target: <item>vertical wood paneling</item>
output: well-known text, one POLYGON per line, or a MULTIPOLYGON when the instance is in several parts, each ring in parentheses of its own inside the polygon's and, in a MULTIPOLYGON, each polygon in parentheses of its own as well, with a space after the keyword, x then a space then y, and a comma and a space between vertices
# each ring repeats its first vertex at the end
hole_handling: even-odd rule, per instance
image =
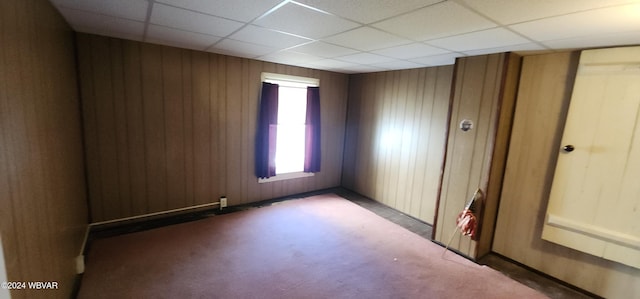
POLYGON ((392 150, 398 146, 396 136, 393 125, 395 120, 392 117, 395 111, 398 100, 394 95, 395 87, 394 82, 399 72, 391 72, 388 77, 387 75, 380 85, 385 88, 377 95, 383 102, 381 129, 378 133, 379 134, 378 155, 379 163, 377 181, 379 185, 378 191, 375 198, 381 198, 383 203, 394 207, 392 203, 395 199, 390 193, 389 179, 390 173, 396 169, 390 163, 392 156, 392 150))
POLYGON ((449 99, 453 66, 445 66, 431 68, 353 75, 350 80, 349 89, 349 116, 347 120, 347 134, 342 182, 344 186, 417 218, 429 223, 433 223, 438 189, 444 156, 449 99))
MULTIPOLYGON (((79 76, 79 82, 82 86, 80 94, 82 101, 83 129, 85 151, 93 153, 97 156, 99 149, 98 143, 96 105, 94 96, 95 92, 93 76, 91 42, 92 37, 81 35, 77 37, 78 45, 78 69, 80 74, 88 74, 84 76, 79 76)), ((102 196, 100 180, 100 161, 96 156, 91 159, 86 159, 86 168, 88 173, 95 174, 87 177, 89 204, 89 208, 92 214, 96 215, 100 218, 105 218, 102 216, 103 210, 101 207, 102 201, 102 196)))
POLYGON ((210 102, 209 110, 212 128, 210 127, 207 142, 210 143, 210 153, 212 162, 209 166, 211 169, 211 176, 208 183, 212 185, 211 194, 207 194, 203 200, 210 202, 210 196, 217 193, 231 198, 228 192, 227 185, 228 180, 227 173, 228 162, 226 162, 227 156, 227 146, 228 140, 226 120, 234 118, 226 113, 228 104, 227 92, 226 59, 220 56, 215 56, 210 58, 210 82, 211 88, 209 100, 210 102))
POLYGON ((242 69, 242 59, 233 57, 230 57, 227 61, 225 68, 225 74, 227 91, 223 100, 226 104, 225 115, 228 117, 225 122, 225 130, 227 138, 225 143, 227 155, 223 163, 226 163, 226 168, 227 172, 224 175, 227 181, 226 190, 226 195, 230 198, 241 198, 242 194, 242 155, 242 104, 241 91, 242 69))
POLYGON ((115 120, 117 169, 118 173, 117 176, 118 180, 120 203, 120 210, 126 213, 131 213, 132 205, 131 194, 131 188, 130 165, 128 143, 126 99, 123 81, 113 79, 123 75, 123 60, 121 40, 112 40, 110 43, 110 53, 112 53, 111 78, 113 93, 113 105, 115 120))
MULTIPOLYGON (((350 77, 349 84, 349 100, 345 128, 345 142, 343 155, 348 158, 344 159, 342 167, 342 186, 349 186, 353 189, 363 189, 356 185, 356 172, 355 168, 357 164, 362 164, 362 162, 358 162, 363 156, 367 155, 364 148, 357 156, 356 153, 360 137, 366 134, 368 130, 364 128, 362 129, 358 129, 358 125, 360 121, 361 109, 355 109, 362 107, 361 102, 361 97, 357 96, 361 93, 362 77, 354 75, 350 77)), ((361 173, 360 176, 366 177, 366 173, 361 173)), ((362 182, 366 180, 366 178, 359 181, 362 182)))
MULTIPOLYGON (((261 73, 263 70, 263 63, 255 60, 250 60, 249 68, 248 72, 247 89, 249 99, 255 99, 260 97, 260 87, 250 83, 260 77, 261 73)), ((255 136, 250 136, 253 131, 249 130, 248 136, 249 147, 248 145, 249 153, 247 167, 248 167, 247 171, 250 175, 254 172, 255 158, 253 151, 254 147, 252 145, 255 139, 255 136)), ((257 123, 258 107, 257 105, 248 105, 247 118, 248 121, 247 126, 248 129, 252 128, 256 128, 257 123)), ((256 188, 247 188, 248 193, 246 197, 246 202, 252 202, 257 200, 261 195, 265 193, 264 185, 271 185, 269 184, 261 184, 256 188)))
POLYGON ((194 166, 195 162, 194 155, 194 127, 192 86, 192 52, 183 50, 181 52, 182 92, 183 106, 182 104, 184 122, 181 134, 184 136, 183 150, 184 168, 184 206, 197 205, 194 196, 194 166))
POLYGON ((0 231, 8 281, 57 281, 60 289, 52 291, 34 290, 23 290, 11 291, 12 298, 68 298, 72 292, 76 275, 74 259, 79 252, 87 223, 86 210, 86 200, 80 116, 72 32, 60 15, 47 1, 1 1, 0 4, 0 98, 0 205, 0 231))
POLYGON ((164 116, 167 182, 172 182, 167 187, 167 208, 172 209, 187 206, 186 194, 185 167, 187 163, 184 152, 185 142, 184 126, 185 122, 184 115, 183 90, 182 85, 184 76, 182 72, 182 57, 179 49, 170 47, 162 47, 162 92, 164 99, 164 116))
MULTIPOLYGON (((479 187, 486 191, 486 187, 481 185, 482 175, 480 168, 486 160, 483 154, 485 145, 490 141, 485 139, 492 121, 486 116, 480 120, 480 112, 483 102, 482 96, 484 88, 485 74, 488 62, 488 56, 479 56, 471 59, 458 59, 456 63, 456 81, 452 96, 451 119, 447 144, 447 155, 439 202, 435 239, 441 242, 448 242, 449 237, 455 229, 455 220, 458 214, 462 210, 470 195, 479 187), (474 121, 474 130, 466 132, 460 131, 458 127, 459 122, 464 119, 468 119, 474 121)), ((475 251, 469 238, 455 235, 451 247, 459 250, 467 255, 474 256, 475 251)), ((483 99, 489 103, 492 99, 483 99)))
MULTIPOLYGON (((94 51, 92 56, 93 72, 95 106, 97 143, 98 155, 103 162, 100 166, 99 181, 101 186, 100 191, 102 198, 108 198, 119 199, 118 175, 116 127, 114 111, 114 102, 113 87, 111 83, 111 63, 96 64, 99 61, 105 61, 109 62, 111 58, 110 53, 109 40, 97 39, 92 39, 91 46, 94 51), (98 84, 98 82, 107 82, 110 84, 98 84), (103 113, 98 113, 98 111, 103 111, 103 113)), ((103 201, 101 208, 106 215, 113 215, 118 213, 121 205, 118 199, 117 204, 105 205, 103 201)))
MULTIPOLYGON (((167 170, 165 120, 165 103, 163 91, 162 46, 143 44, 141 48, 141 70, 143 113, 145 137, 145 152, 147 192, 147 211, 161 211, 168 209, 167 198, 168 193, 167 170)), ((103 198, 103 205, 116 205, 120 199, 117 198, 103 198)), ((119 218, 124 214, 106 214, 103 219, 91 219, 95 221, 119 218)), ((98 110, 96 114, 109 113, 106 111, 98 110)), ((98 84, 110 84, 110 82, 94 82, 98 84)), ((88 153, 87 158, 91 159, 91 153, 88 153)), ((105 39, 97 36, 94 39, 105 39)), ((102 165, 107 161, 101 160, 102 165)))
POLYGON ((451 120, 449 126, 449 135, 447 143, 447 154, 440 195, 435 235, 436 240, 443 243, 448 243, 451 235, 453 239, 449 246, 473 258, 477 258, 489 252, 493 235, 496 211, 498 204, 510 128, 520 63, 519 57, 513 54, 495 54, 457 59, 455 84, 452 96, 451 120), (455 232, 457 215, 464 209, 470 198, 479 187, 484 195, 478 203, 476 214, 479 218, 478 237, 476 241, 455 232), (459 129, 459 123, 465 119, 473 121, 473 129, 465 132, 459 129))
POLYGON ((609 261, 542 240, 541 235, 554 171, 569 103, 579 55, 577 51, 524 57, 511 138, 493 246, 494 251, 526 265, 605 298, 635 298, 640 296, 640 270, 609 261))
POLYGON ((223 195, 228 197, 230 205, 234 205, 331 187, 340 186, 348 87, 347 75, 161 46, 83 34, 78 34, 79 60, 86 130, 88 173, 90 184, 92 222, 97 222, 213 202, 223 195), (322 138, 322 158, 321 172, 312 177, 259 185, 254 174, 254 146, 258 100, 260 88, 260 75, 262 71, 321 78, 322 138))
POLYGON ((217 129, 217 117, 212 118, 212 112, 211 105, 214 104, 210 100, 212 89, 210 84, 211 76, 209 69, 211 61, 209 55, 199 52, 193 52, 191 64, 192 64, 193 113, 192 117, 193 129, 193 154, 194 168, 193 179, 195 202, 197 204, 202 204, 208 202, 210 196, 217 193, 212 193, 212 186, 216 186, 217 191, 217 182, 212 180, 212 164, 213 166, 212 154, 218 154, 211 149, 218 146, 209 142, 211 139, 212 129, 217 129))
MULTIPOLYGON (((127 148, 128 160, 130 196, 131 214, 139 214, 146 210, 147 202, 147 189, 145 149, 144 144, 145 140, 144 119, 144 107, 142 99, 141 66, 140 47, 135 43, 128 41, 122 41, 122 50, 123 56, 121 77, 123 77, 123 82, 128 82, 128 84, 123 84, 125 92, 124 96, 126 115, 126 129, 125 133, 127 137, 125 147, 127 148)), ((97 161, 90 162, 88 159, 87 163, 97 163, 97 161)), ((84 45, 79 41, 78 46, 84 45)), ((78 38, 82 38, 86 36, 78 36, 78 38)), ((82 63, 82 59, 78 60, 82 63)))
MULTIPOLYGON (((406 187, 398 189, 398 198, 403 199, 403 210, 420 210, 415 207, 416 203, 407 198, 407 192, 411 192, 415 183, 414 177, 415 175, 414 167, 417 154, 417 138, 410 138, 414 135, 416 135, 419 128, 420 119, 416 112, 422 103, 414 101, 408 100, 406 110, 406 116, 403 124, 402 135, 403 144, 401 156, 404 158, 400 172, 401 176, 398 181, 399 185, 403 182, 407 183, 406 187)), ((423 69, 407 72, 408 78, 407 99, 411 99, 415 98, 418 91, 418 83, 422 78, 419 74, 425 70, 423 69)))

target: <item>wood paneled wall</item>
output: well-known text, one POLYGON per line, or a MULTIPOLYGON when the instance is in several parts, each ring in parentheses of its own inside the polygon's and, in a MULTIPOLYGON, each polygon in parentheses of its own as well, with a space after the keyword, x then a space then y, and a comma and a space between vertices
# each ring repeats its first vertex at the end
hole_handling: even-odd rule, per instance
POLYGON ((36 0, 0 1, 0 211, 0 231, 9 281, 58 281, 59 290, 15 290, 11 292, 12 298, 69 298, 74 287, 76 271, 74 258, 79 255, 87 225, 87 210, 80 113, 74 56, 73 33, 59 14, 48 1, 36 0))
POLYGON ((453 66, 437 67, 353 75, 350 80, 349 104, 343 173, 343 186, 426 222, 433 224, 444 156, 447 123, 453 66))
POLYGON ((608 298, 640 298, 640 270, 570 249, 541 239, 541 235, 558 153, 574 80, 579 54, 575 52, 567 52, 524 57, 513 127, 493 247, 494 251, 526 265, 598 295, 608 298))
POLYGON ((97 222, 213 202, 223 195, 227 196, 230 206, 331 187, 340 186, 348 87, 348 75, 175 48, 78 33, 77 39, 82 96, 92 221, 97 222), (262 71, 319 78, 321 94, 322 140, 322 159, 321 172, 312 177, 258 184, 254 172, 254 145, 261 75, 262 71))
POLYGON ((438 206, 437 219, 435 230, 435 240, 446 244, 453 237, 450 247, 472 258, 479 258, 490 251, 499 199, 506 156, 510 134, 512 118, 520 66, 520 57, 514 54, 503 53, 497 54, 467 57, 457 59, 452 94, 451 119, 449 128, 445 166, 438 206), (456 219, 478 187, 483 193, 477 202, 475 214, 478 218, 478 235, 475 240, 454 232, 456 228, 456 219), (467 131, 460 130, 460 123, 464 120, 470 120, 473 124, 472 129, 467 131))

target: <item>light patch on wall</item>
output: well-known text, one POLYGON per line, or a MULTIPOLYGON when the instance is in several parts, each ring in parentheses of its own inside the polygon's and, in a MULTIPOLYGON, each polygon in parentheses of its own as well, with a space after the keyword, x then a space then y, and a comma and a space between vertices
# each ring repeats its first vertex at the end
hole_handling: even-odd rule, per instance
POLYGON ((630 16, 636 18, 640 18, 640 4, 636 4, 638 5, 633 5, 629 6, 628 10, 627 10, 630 16))
POLYGON ((401 144, 402 134, 401 130, 399 130, 395 128, 387 128, 382 131, 381 135, 380 144, 381 148, 385 150, 392 149, 399 147, 401 144))

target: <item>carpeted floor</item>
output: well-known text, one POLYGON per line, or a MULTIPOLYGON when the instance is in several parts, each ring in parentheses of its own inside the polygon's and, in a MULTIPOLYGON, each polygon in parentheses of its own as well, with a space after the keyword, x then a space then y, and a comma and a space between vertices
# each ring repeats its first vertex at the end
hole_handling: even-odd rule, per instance
POLYGON ((287 201, 267 207, 247 210, 140 232, 95 240, 91 246, 78 298, 466 298, 547 298, 540 293, 515 281, 492 269, 478 265, 450 252, 443 256, 443 248, 338 196, 329 194, 287 201))
MULTIPOLYGON (((535 289, 551 298, 558 299, 577 299, 602 298, 578 289, 518 263, 503 256, 494 253, 490 253, 475 262, 488 266, 523 284, 535 289)), ((332 192, 357 204, 396 224, 419 235, 428 240, 432 240, 432 226, 418 219, 412 217, 354 192, 341 188, 336 188, 327 191, 332 192)))

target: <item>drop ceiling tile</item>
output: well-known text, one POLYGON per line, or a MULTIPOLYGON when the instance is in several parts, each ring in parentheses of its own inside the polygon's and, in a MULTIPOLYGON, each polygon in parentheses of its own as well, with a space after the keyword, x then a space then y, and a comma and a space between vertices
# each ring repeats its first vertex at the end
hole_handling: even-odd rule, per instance
POLYGON ((418 41, 422 41, 437 38, 496 27, 498 25, 491 21, 454 2, 448 1, 426 7, 407 14, 392 18, 372 25, 373 26, 391 33, 418 41))
POLYGON ((534 40, 541 41, 546 41, 584 37, 592 35, 601 35, 637 31, 640 26, 640 2, 638 4, 619 6, 566 15, 527 22, 509 26, 512 29, 534 40))
POLYGON ((336 59, 348 62, 359 64, 372 64, 388 62, 392 61, 395 59, 374 54, 368 53, 359 53, 345 56, 337 57, 336 59))
POLYGON ((78 10, 82 10, 88 12, 92 12, 104 15, 113 16, 133 20, 142 21, 146 20, 147 9, 149 4, 146 0, 112 0, 108 1, 100 0, 50 0, 54 5, 60 8, 68 8, 78 10))
POLYGON ((292 51, 313 55, 326 58, 330 58, 334 57, 347 55, 356 53, 358 51, 351 49, 347 48, 326 43, 319 41, 314 41, 316 42, 307 43, 288 50, 292 51))
POLYGON ((368 73, 386 71, 389 69, 387 69, 373 66, 369 65, 356 65, 349 68, 350 73, 368 73))
POLYGON ((324 39, 324 41, 334 44, 363 51, 369 51, 412 43, 410 41, 370 27, 361 27, 356 29, 346 32, 324 39))
POLYGON ((495 28, 474 32, 438 39, 428 41, 428 44, 454 51, 460 52, 474 50, 493 48, 529 43, 530 41, 504 28, 495 28))
POLYGON ((552 49, 572 49, 581 48, 621 46, 630 45, 636 45, 640 44, 640 30, 634 31, 619 33, 607 34, 584 36, 575 38, 547 41, 543 42, 544 45, 552 49))
POLYGON ((290 65, 298 65, 322 59, 322 58, 316 56, 299 53, 287 51, 278 51, 258 58, 261 60, 269 61, 273 62, 290 65))
POLYGON ((336 15, 358 22, 366 24, 381 20, 417 9, 442 1, 443 0, 352 0, 348 1, 340 0, 298 0, 297 2, 303 3, 336 15))
POLYGON ((244 57, 249 58, 253 58, 265 55, 274 52, 278 50, 277 48, 270 47, 229 39, 225 39, 220 42, 216 44, 213 48, 208 49, 208 51, 228 55, 244 57))
POLYGON ((313 67, 315 67, 321 69, 342 70, 352 67, 356 66, 357 64, 352 63, 333 59, 320 59, 322 60, 317 60, 309 62, 308 64, 313 67))
POLYGON ((372 53, 395 58, 402 59, 408 59, 433 55, 449 53, 449 51, 431 46, 421 43, 412 43, 410 44, 394 47, 373 51, 372 53))
POLYGON ((213 35, 223 37, 228 35, 241 27, 243 23, 199 13, 194 12, 161 4, 154 4, 152 14, 150 20, 152 24, 198 33, 213 35))
POLYGON ((383 63, 373 64, 371 66, 382 68, 389 70, 408 69, 418 68, 425 67, 425 65, 413 62, 401 60, 396 60, 392 61, 383 63))
POLYGON ((240 41, 272 47, 282 49, 309 42, 312 40, 304 38, 256 26, 248 25, 229 37, 231 38, 240 41))
POLYGON ((449 54, 445 54, 429 56, 419 58, 411 59, 410 61, 420 64, 430 66, 451 65, 455 63, 455 59, 465 55, 458 53, 451 53, 449 54))
POLYGON ((258 1, 250 0, 235 0, 231 1, 227 0, 160 0, 155 3, 163 3, 196 11, 199 11, 208 14, 245 22, 251 21, 268 11, 283 0, 262 0, 258 1))
POLYGON ((147 42, 173 46, 191 49, 204 50, 220 39, 219 37, 186 31, 155 25, 149 25, 145 41, 147 42))
POLYGON ((463 51, 464 55, 472 56, 497 53, 507 52, 530 51, 543 51, 548 49, 541 45, 536 43, 524 43, 526 44, 512 45, 501 47, 491 48, 475 50, 463 51))
POLYGON ((342 32, 359 26, 359 24, 325 13, 292 3, 288 3, 282 7, 262 18, 254 22, 254 24, 265 27, 306 37, 316 39, 342 32))
POLYGON ((75 31, 128 39, 151 42, 244 57, 263 59, 277 62, 349 73, 365 72, 412 67, 413 63, 423 66, 453 64, 456 56, 477 55, 509 51, 548 51, 552 49, 568 49, 640 44, 640 0, 481 0, 269 0, 51 0, 75 31), (144 29, 146 17, 151 17, 146 38, 144 29), (243 24, 252 20, 258 22, 256 26, 243 24), (233 39, 221 39, 232 34, 233 39))
POLYGON ((71 27, 78 32, 90 33, 100 35, 109 36, 140 41, 143 39, 144 29, 144 23, 116 17, 97 14, 73 9, 60 8, 60 12, 68 21, 71 27))
POLYGON ((510 24, 527 21, 577 12, 629 3, 631 0, 573 0, 551 1, 513 0, 487 0, 483 1, 471 0, 460 0, 465 4, 482 13, 494 20, 503 24, 510 24))

